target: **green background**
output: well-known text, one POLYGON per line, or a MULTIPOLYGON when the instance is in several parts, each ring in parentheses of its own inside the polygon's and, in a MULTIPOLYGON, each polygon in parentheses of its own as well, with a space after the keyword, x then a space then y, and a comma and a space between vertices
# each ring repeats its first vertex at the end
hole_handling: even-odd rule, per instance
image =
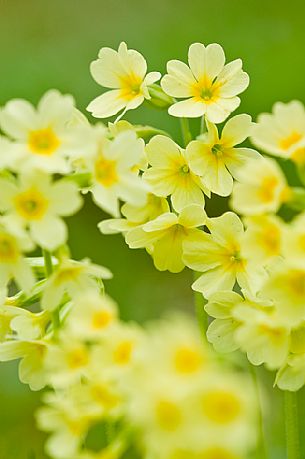
MULTIPOLYGON (((228 61, 241 56, 246 71, 250 74, 251 82, 249 89, 243 94, 240 112, 247 112, 255 116, 262 111, 269 111, 276 100, 287 101, 296 98, 305 101, 304 68, 305 9, 303 1, 197 0, 122 0, 73 0, 0 0, 0 105, 12 98, 25 98, 35 103, 48 88, 55 88, 74 95, 80 109, 84 110, 86 105, 102 91, 89 75, 89 63, 96 58, 99 49, 103 46, 117 47, 123 39, 130 47, 138 50, 147 58, 149 70, 159 70, 164 73, 167 60, 174 58, 186 59, 188 46, 196 40, 205 43, 218 42, 224 47, 228 61)), ((144 251, 130 251, 119 236, 103 236, 96 230, 96 223, 105 217, 88 199, 83 210, 69 221, 71 246, 74 258, 88 257, 110 268, 116 277, 106 285, 107 291, 119 302, 123 318, 142 321, 159 316, 170 309, 192 309, 191 276, 186 270, 178 275, 157 272, 153 267, 151 260, 144 251)), ((18 382, 16 364, 10 363, 0 365, 0 459, 45 459, 42 449, 43 436, 35 428, 33 413, 39 402, 39 394, 33 394, 18 382)), ((266 390, 265 394, 266 430, 269 444, 274 452, 267 457, 277 459, 284 459, 281 399, 277 390, 271 397, 272 377, 262 372, 266 390)), ((143 107, 126 117, 132 122, 151 124, 170 131, 176 138, 180 137, 178 122, 163 112, 143 107)), ((219 199, 208 204, 209 215, 218 215, 227 203, 219 199)))

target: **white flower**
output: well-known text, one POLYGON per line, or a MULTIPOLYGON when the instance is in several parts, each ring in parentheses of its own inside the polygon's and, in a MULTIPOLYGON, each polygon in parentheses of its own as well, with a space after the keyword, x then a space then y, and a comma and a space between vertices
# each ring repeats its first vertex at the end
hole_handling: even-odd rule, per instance
MULTIPOLYGON (((83 123, 73 123, 76 113, 73 96, 63 95, 55 90, 49 90, 41 99, 36 110, 27 100, 17 99, 9 101, 0 112, 0 127, 14 142, 14 148, 10 153, 10 160, 9 165, 13 170, 22 171, 26 168, 37 169, 52 173, 67 173, 70 169, 66 158, 77 151, 86 152, 88 142, 87 133, 88 127, 83 123)), ((6 155, 7 145, 0 143, 0 157, 6 155)))
POLYGON ((168 74, 164 76, 161 82, 162 89, 169 95, 173 97, 187 99, 176 103, 169 108, 169 113, 174 116, 181 117, 200 117, 205 115, 208 120, 215 123, 223 122, 228 116, 232 112, 240 105, 240 99, 236 96, 245 90, 249 83, 249 79, 248 74, 242 71, 242 63, 241 59, 237 59, 225 65, 225 57, 224 52, 221 46, 217 44, 211 44, 206 47, 200 43, 194 43, 189 47, 188 58, 189 66, 182 62, 177 60, 172 60, 168 62, 167 67, 168 74))
POLYGON ((68 216, 73 214, 81 207, 82 201, 78 193, 77 187, 74 183, 63 180, 52 182, 50 176, 42 172, 33 172, 21 175, 17 183, 10 180, 0 179, 1 196, 0 197, 0 210, 7 213, 9 220, 20 227, 29 227, 31 238, 41 247, 52 251, 65 242, 67 238, 67 229, 65 224, 59 216, 68 216))
POLYGON ((144 99, 150 99, 148 86, 160 79, 161 75, 159 72, 151 72, 147 74, 147 63, 143 56, 138 52, 134 50, 128 50, 126 45, 123 41, 119 46, 118 51, 106 47, 101 49, 98 56, 98 59, 92 62, 90 68, 93 77, 100 85, 112 89, 95 99, 88 105, 87 109, 94 116, 98 118, 105 118, 114 115, 123 110, 126 111, 136 108, 143 103, 144 99))

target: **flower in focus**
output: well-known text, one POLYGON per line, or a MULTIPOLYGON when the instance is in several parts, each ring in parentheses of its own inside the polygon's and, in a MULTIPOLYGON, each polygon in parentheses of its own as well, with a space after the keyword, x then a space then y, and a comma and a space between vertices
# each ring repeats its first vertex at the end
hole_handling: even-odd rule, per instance
POLYGON ((161 75, 159 72, 151 72, 147 74, 147 64, 145 58, 138 52, 128 48, 123 41, 119 46, 118 51, 105 47, 100 50, 97 60, 92 62, 90 68, 92 76, 98 84, 112 90, 103 94, 95 99, 88 105, 87 109, 95 118, 105 118, 116 114, 124 110, 122 114, 129 110, 134 109, 141 105, 145 99, 150 99, 148 86, 160 79, 161 75))
POLYGON ((183 245, 183 260, 186 265, 192 269, 203 273, 192 285, 193 289, 202 293, 206 299, 212 294, 220 290, 232 290, 236 281, 243 288, 254 293, 257 291, 265 275, 264 271, 260 265, 245 257, 242 251, 242 242, 244 235, 244 230, 242 222, 237 215, 231 212, 228 212, 219 217, 208 219, 206 224, 211 233, 198 232, 185 241, 183 245))
POLYGON ((176 143, 166 136, 157 135, 151 139, 146 148, 148 160, 151 167, 144 172, 143 177, 151 186, 153 191, 157 196, 164 197, 171 195, 171 199, 174 209, 179 212, 185 207, 192 204, 196 204, 204 206, 204 197, 203 192, 205 188, 200 178, 191 172, 188 155, 176 143))
POLYGON ((263 113, 259 115, 257 122, 252 135, 252 141, 257 147, 261 148, 264 152, 287 159, 289 158, 296 163, 303 164, 305 161, 305 112, 304 105, 298 101, 292 101, 286 104, 278 102, 274 105, 272 114, 263 113))
POLYGON ((206 221, 206 214, 202 207, 197 205, 192 205, 184 208, 177 217, 175 213, 168 212, 161 215, 155 219, 133 229, 126 234, 126 241, 130 248, 141 248, 145 247, 152 255, 156 268, 161 271, 168 270, 172 272, 179 272, 184 269, 185 264, 182 258, 183 254, 183 241, 192 236, 196 235, 201 232, 196 228, 204 225, 206 221))
POLYGON ((238 181, 234 183, 231 204, 234 210, 244 215, 251 216, 269 213, 276 213, 282 204, 288 200, 290 196, 290 190, 287 184, 285 176, 279 166, 273 159, 261 158, 246 163, 239 172, 238 181))
MULTIPOLYGON (((73 98, 69 95, 63 95, 55 90, 49 90, 41 99, 36 110, 29 102, 19 99, 9 101, 0 112, 0 127, 14 142, 10 151, 9 167, 19 172, 28 169, 37 169, 52 173, 67 173, 70 169, 66 158, 76 151, 86 152, 89 145, 88 138, 84 129, 78 125, 69 125, 72 121, 76 111, 73 98)), ((0 157, 5 156, 7 147, 0 143, 0 157)))
POLYGON ((47 280, 42 294, 41 305, 43 309, 54 310, 60 303, 63 299, 65 293, 68 293, 70 299, 75 299, 87 291, 99 291, 102 286, 100 279, 108 279, 112 277, 111 273, 107 268, 93 264, 89 260, 77 261, 64 259, 47 280))
POLYGON ((11 222, 22 228, 28 227, 30 232, 31 238, 40 246, 48 250, 53 250, 66 241, 67 235, 67 228, 60 216, 69 216, 78 211, 82 204, 77 187, 74 183, 63 180, 52 182, 52 177, 43 172, 33 171, 19 176, 18 182, 14 182, 10 180, 0 179, 1 194, 0 199, 0 210, 6 213, 11 222))
POLYGON ((222 196, 227 196, 232 192, 233 184, 233 178, 238 178, 239 169, 250 159, 259 157, 259 155, 255 150, 248 148, 235 148, 235 146, 243 142, 248 136, 252 127, 251 116, 244 114, 233 117, 229 120, 224 127, 220 137, 216 125, 208 122, 207 125, 208 132, 202 136, 200 140, 195 140, 189 143, 186 150, 186 155, 191 171, 200 176, 203 184, 208 190, 222 196))
POLYGON ((169 108, 169 113, 174 116, 181 117, 200 117, 205 115, 208 120, 215 123, 221 123, 240 105, 240 99, 236 96, 245 90, 249 83, 249 75, 242 70, 242 63, 241 59, 237 59, 225 65, 225 57, 224 52, 221 46, 217 44, 210 44, 206 47, 200 43, 194 43, 189 47, 188 58, 189 66, 182 62, 177 60, 172 60, 168 62, 167 67, 168 74, 163 77, 161 81, 162 89, 169 95, 173 97, 187 99, 176 103, 169 108))

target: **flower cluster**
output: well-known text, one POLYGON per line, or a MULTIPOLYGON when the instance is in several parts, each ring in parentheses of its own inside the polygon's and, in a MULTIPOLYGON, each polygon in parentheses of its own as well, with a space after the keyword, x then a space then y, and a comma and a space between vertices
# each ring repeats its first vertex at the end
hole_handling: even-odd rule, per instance
POLYGON ((218 352, 244 351, 252 365, 265 364, 269 369, 277 370, 276 383, 280 388, 294 391, 305 385, 305 190, 289 184, 278 162, 249 147, 247 140, 266 153, 292 162, 304 183, 305 157, 305 110, 301 103, 276 104, 272 115, 262 114, 255 124, 247 114, 230 115, 240 104, 240 95, 250 82, 239 58, 226 64, 223 48, 217 44, 191 44, 188 54, 188 65, 178 60, 167 62, 167 75, 147 71, 147 63, 141 54, 121 43, 117 51, 104 47, 91 65, 91 73, 98 84, 109 89, 90 103, 87 110, 97 118, 119 117, 113 122, 92 124, 77 110, 73 98, 53 90, 46 92, 35 109, 29 102, 17 99, 9 102, 0 110, 0 253, 0 361, 20 359, 19 378, 34 390, 49 387, 37 416, 39 428, 50 433, 45 448, 53 459, 117 459, 132 449, 146 458, 187 459, 244 459, 255 445, 256 398, 246 375, 217 358, 190 318, 175 316, 145 327, 121 321, 114 301, 105 294, 103 280, 111 278, 112 272, 87 260, 71 260, 65 217, 75 214, 83 204, 82 195, 89 192, 95 204, 110 216, 98 224, 103 234, 122 233, 130 248, 144 248, 152 258, 156 269, 176 273, 187 267, 194 271, 194 290, 210 318, 206 336, 218 352), (168 110, 169 114, 181 119, 184 142, 181 146, 166 132, 149 126, 133 125, 121 119, 127 111, 138 108, 142 102, 168 110), (231 210, 213 218, 207 214, 204 203, 215 195, 230 198, 231 210), (193 137, 186 118, 201 118, 200 132, 193 137), (42 257, 31 257, 35 250, 42 250, 42 257), (283 219, 285 206, 291 213, 283 219))

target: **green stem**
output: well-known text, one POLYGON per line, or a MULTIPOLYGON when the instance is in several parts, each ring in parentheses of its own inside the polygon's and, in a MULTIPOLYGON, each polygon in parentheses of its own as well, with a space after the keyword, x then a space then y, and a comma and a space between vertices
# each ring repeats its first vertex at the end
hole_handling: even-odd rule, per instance
POLYGON ((257 369, 249 362, 250 373, 252 378, 254 388, 256 395, 258 410, 258 428, 257 451, 257 455, 258 459, 267 459, 266 446, 265 441, 263 417, 263 410, 260 392, 259 379, 257 373, 257 369))
MULTIPOLYGON (((204 308, 206 301, 202 294, 199 292, 194 292, 194 297, 195 309, 197 320, 202 335, 206 340, 206 334, 208 327, 208 316, 204 308)), ((193 272, 194 278, 195 281, 199 276, 200 278, 201 273, 193 272)))
POLYGON ((207 130, 206 124, 205 121, 205 117, 204 114, 201 118, 200 125, 200 135, 206 132, 207 130))
MULTIPOLYGON (((46 277, 48 277, 52 274, 53 270, 52 256, 51 256, 50 252, 44 249, 42 251, 45 265, 45 269, 46 277)), ((58 308, 53 311, 52 317, 53 329, 54 337, 56 338, 57 337, 57 333, 59 329, 60 325, 59 308, 58 308)))
POLYGON ((286 443, 287 459, 301 459, 300 452, 299 435, 298 412, 298 408, 297 399, 298 397, 297 392, 284 391, 284 396, 285 417, 286 439, 286 443))
POLYGON ((186 118, 180 118, 181 129, 183 138, 185 148, 192 139, 192 136, 190 131, 189 120, 186 118))

